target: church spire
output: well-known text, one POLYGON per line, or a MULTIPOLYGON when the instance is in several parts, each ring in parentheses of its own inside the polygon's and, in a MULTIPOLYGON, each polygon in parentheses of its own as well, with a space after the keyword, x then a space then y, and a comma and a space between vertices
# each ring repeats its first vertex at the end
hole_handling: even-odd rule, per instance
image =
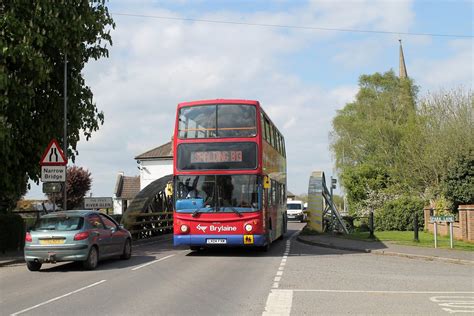
POLYGON ((399 39, 400 44, 399 53, 399 77, 404 79, 408 78, 405 62, 404 57, 402 45, 401 41, 403 40, 399 39))

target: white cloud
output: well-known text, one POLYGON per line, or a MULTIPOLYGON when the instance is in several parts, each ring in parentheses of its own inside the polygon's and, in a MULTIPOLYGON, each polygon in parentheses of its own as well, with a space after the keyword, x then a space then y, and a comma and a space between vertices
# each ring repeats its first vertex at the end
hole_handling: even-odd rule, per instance
POLYGON ((474 63, 473 56, 473 46, 474 41, 470 38, 465 40, 455 40, 448 43, 451 50, 451 55, 443 58, 417 58, 413 63, 413 76, 424 90, 436 90, 440 88, 447 88, 461 85, 467 87, 473 88, 474 63))

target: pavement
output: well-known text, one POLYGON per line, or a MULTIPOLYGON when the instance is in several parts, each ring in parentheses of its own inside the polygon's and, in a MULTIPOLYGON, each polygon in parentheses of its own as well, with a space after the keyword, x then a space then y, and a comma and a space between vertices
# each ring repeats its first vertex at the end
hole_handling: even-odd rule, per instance
MULTIPOLYGON (((339 235, 324 234, 316 235, 300 235, 297 236, 297 240, 306 244, 322 247, 364 253, 370 253, 380 255, 399 256, 403 257, 433 261, 433 260, 459 264, 474 265, 474 252, 451 249, 432 248, 411 246, 400 245, 388 242, 374 241, 373 242, 347 239, 339 235)), ((0 267, 24 262, 23 251, 18 249, 17 251, 8 251, 4 253, 0 253, 0 267)), ((171 239, 173 235, 169 234, 150 239, 135 241, 133 246, 137 246, 144 243, 152 243, 171 239)))
POLYGON ((366 241, 347 239, 340 235, 323 234, 317 235, 303 235, 299 234, 297 238, 298 241, 308 244, 316 246, 343 250, 381 255, 398 256, 416 259, 420 259, 432 261, 441 261, 450 263, 474 265, 474 252, 452 249, 438 248, 434 248, 400 245, 394 243, 383 241, 366 241))

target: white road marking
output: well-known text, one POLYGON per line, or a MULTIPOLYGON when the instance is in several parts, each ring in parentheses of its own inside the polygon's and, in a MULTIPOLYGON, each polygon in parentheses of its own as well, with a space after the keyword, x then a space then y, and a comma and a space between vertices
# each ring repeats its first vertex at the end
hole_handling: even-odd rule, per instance
POLYGON ((81 288, 63 295, 54 298, 36 305, 25 309, 15 313, 11 314, 11 316, 15 316, 21 314, 39 307, 50 303, 63 298, 79 292, 92 287, 96 286, 105 282, 106 282, 106 280, 102 280, 97 282, 81 288))
POLYGON ((385 290, 387 291, 381 290, 339 290, 319 289, 293 289, 293 291, 298 292, 317 292, 340 293, 366 293, 389 294, 474 294, 474 291, 395 291, 385 290))
POLYGON ((430 297, 431 301, 438 304, 443 310, 451 314, 456 313, 474 313, 474 296, 436 296, 434 297, 430 297))
POLYGON ((278 282, 274 282, 272 288, 274 288, 274 289, 279 287, 279 283, 278 282))
POLYGON ((133 271, 135 271, 152 264, 162 261, 171 257, 175 256, 175 254, 173 254, 162 258, 149 262, 131 269, 133 271))
POLYGON ((282 276, 283 272, 284 271, 277 271, 276 275, 278 276, 282 276))
POLYGON ((264 311, 261 316, 280 315, 278 316, 290 315, 292 304, 293 294, 293 290, 280 290, 272 289, 268 297, 264 311))

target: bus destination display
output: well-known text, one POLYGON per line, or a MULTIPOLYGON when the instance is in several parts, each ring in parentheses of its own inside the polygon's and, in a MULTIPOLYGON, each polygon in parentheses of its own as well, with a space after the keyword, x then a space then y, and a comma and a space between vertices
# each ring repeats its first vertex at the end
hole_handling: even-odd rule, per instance
POLYGON ((195 152, 191 152, 191 160, 190 158, 191 163, 210 163, 233 162, 242 162, 242 151, 197 151, 195 152))

